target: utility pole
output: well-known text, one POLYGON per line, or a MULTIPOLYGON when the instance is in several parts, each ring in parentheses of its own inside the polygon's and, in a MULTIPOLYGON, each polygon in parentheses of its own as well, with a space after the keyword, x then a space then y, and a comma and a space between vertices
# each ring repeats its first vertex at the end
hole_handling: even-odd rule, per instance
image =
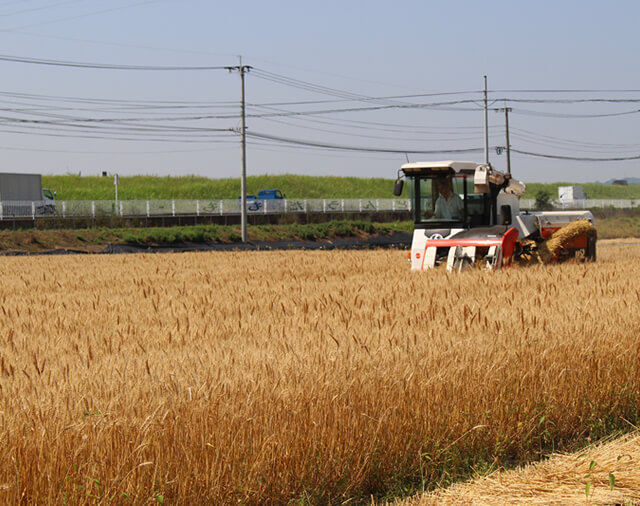
POLYGON ((242 242, 247 243, 247 227, 246 182, 246 149, 245 96, 245 82, 244 75, 252 69, 252 66, 242 65, 242 57, 239 57, 239 65, 231 67, 224 67, 230 72, 238 71, 240 75, 241 81, 241 159, 242 166, 241 175, 241 228, 242 242))
POLYGON ((118 190, 119 178, 118 174, 115 174, 114 177, 115 195, 115 204, 117 210, 118 204, 118 190))
POLYGON ((513 109, 506 107, 495 110, 498 112, 505 112, 505 122, 506 140, 506 144, 505 148, 506 152, 506 163, 507 173, 510 177, 511 173, 510 154, 509 126, 508 113, 513 109))
POLYGON ((485 163, 488 167, 490 165, 489 160, 489 152, 488 129, 488 105, 487 82, 487 77, 485 74, 484 79, 484 143, 485 163))

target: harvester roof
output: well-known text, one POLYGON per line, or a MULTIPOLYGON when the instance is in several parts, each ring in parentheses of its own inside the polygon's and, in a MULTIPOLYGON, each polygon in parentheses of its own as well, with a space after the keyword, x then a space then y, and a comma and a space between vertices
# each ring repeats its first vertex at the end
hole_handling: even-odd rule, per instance
POLYGON ((446 161, 440 161, 418 162, 408 163, 401 166, 401 170, 407 175, 414 175, 427 174, 437 172, 453 172, 457 174, 464 174, 473 175, 476 168, 482 164, 477 162, 469 161, 460 161, 448 160, 446 161))

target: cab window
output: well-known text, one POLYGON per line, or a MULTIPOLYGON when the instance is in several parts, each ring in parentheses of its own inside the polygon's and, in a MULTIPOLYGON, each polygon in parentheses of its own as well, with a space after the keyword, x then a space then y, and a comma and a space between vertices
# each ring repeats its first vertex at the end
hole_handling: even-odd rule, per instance
POLYGON ((416 208, 416 222, 460 223, 465 221, 465 207, 464 200, 466 195, 465 186, 465 178, 460 177, 456 178, 449 175, 431 176, 417 178, 414 191, 417 191, 416 208))
POLYGON ((409 184, 410 194, 415 209, 414 216, 415 222, 431 226, 449 227, 454 226, 480 226, 489 224, 489 201, 486 195, 473 193, 473 182, 464 176, 457 177, 450 175, 434 175, 414 177, 413 184, 409 184))

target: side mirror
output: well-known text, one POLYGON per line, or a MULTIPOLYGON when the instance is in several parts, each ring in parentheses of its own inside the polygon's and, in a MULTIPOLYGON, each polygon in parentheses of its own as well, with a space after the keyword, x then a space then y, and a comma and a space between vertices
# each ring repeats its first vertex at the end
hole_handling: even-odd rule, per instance
POLYGON ((394 190, 393 192, 395 196, 399 196, 402 194, 403 188, 404 180, 400 178, 398 178, 395 182, 394 186, 394 190))
POLYGON ((500 210, 501 224, 506 225, 511 225, 512 223, 512 213, 511 206, 509 205, 501 205, 500 210))

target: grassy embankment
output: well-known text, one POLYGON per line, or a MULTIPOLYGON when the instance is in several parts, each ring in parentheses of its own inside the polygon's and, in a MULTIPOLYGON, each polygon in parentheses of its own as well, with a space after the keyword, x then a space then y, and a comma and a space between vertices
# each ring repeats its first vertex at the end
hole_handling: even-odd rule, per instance
MULTIPOLYGON (((393 180, 381 178, 328 177, 318 177, 295 175, 277 175, 275 176, 251 176, 247 178, 247 194, 255 194, 261 189, 278 188, 289 198, 393 198, 393 180)), ((185 199, 236 199, 240 193, 240 178, 212 179, 196 176, 165 177, 147 176, 119 177, 118 196, 121 200, 185 199)), ((43 176, 43 185, 57 191, 57 200, 112 200, 114 196, 114 186, 112 177, 100 177, 69 175, 62 176, 43 176)))
MULTIPOLYGON (((282 175, 266 176, 248 176, 247 181, 247 192, 254 195, 260 189, 277 188, 284 192, 288 198, 393 198, 393 179, 377 178, 331 177, 317 177, 297 175, 282 175)), ((121 200, 172 199, 236 199, 240 192, 240 178, 212 179, 196 176, 167 177, 145 176, 121 176, 119 180, 118 192, 121 200)), ((112 200, 114 196, 114 186, 112 177, 64 175, 62 176, 43 176, 43 186, 56 191, 58 200, 112 200)), ((612 186, 593 184, 582 184, 588 198, 599 199, 640 199, 640 185, 628 186, 612 186)), ((557 187, 569 185, 573 183, 527 183, 527 191, 523 198, 534 198, 539 191, 545 191, 554 199, 558 194, 557 187)))

